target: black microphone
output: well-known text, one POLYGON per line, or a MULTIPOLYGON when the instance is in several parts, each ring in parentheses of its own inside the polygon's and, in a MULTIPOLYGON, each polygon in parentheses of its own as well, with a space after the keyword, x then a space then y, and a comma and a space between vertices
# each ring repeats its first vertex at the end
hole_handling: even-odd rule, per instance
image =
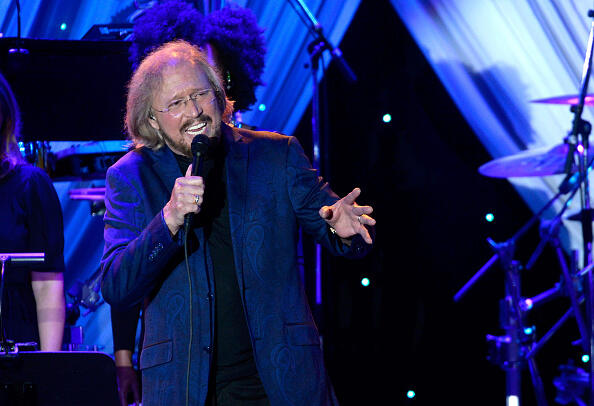
MULTIPOLYGON (((191 150, 193 158, 192 163, 192 169, 191 176, 202 176, 202 170, 203 156, 207 153, 209 146, 210 140, 208 136, 204 134, 197 134, 193 139, 191 145, 191 150)), ((185 234, 187 235, 194 213, 189 213, 185 215, 184 222, 184 226, 185 234)))

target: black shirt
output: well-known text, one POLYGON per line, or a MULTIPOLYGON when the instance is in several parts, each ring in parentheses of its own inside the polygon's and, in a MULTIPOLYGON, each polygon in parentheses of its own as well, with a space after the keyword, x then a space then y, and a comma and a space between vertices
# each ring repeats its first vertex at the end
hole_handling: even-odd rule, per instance
MULTIPOLYGON (((228 199, 226 191, 225 148, 221 142, 216 146, 211 148, 203 161, 202 173, 205 184, 204 201, 199 214, 194 217, 194 227, 203 227, 213 264, 215 284, 215 347, 216 381, 217 389, 235 379, 253 375, 257 372, 253 357, 253 353, 236 274, 230 228, 228 199)), ((191 158, 175 155, 181 170, 184 175, 191 162, 191 158)))
POLYGON ((2 315, 6 338, 18 342, 39 341, 36 313, 36 304, 31 285, 31 271, 42 272, 65 272, 63 250, 64 245, 62 212, 58 196, 48 175, 39 168, 25 164, 18 165, 7 175, 0 179, 0 253, 16 253, 43 252, 46 260, 42 263, 30 264, 7 263, 4 278, 5 283, 2 301, 2 315))

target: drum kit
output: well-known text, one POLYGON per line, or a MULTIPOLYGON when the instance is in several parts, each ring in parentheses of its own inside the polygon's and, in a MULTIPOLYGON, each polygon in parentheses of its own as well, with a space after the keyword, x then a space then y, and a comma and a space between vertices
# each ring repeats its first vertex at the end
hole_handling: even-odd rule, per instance
MULTIPOLYGON (((456 302, 498 261, 505 274, 505 295, 501 302, 501 326, 506 334, 502 336, 486 335, 489 351, 488 359, 502 367, 506 374, 506 396, 508 405, 520 405, 521 393, 521 372, 527 367, 530 373, 538 406, 547 405, 544 386, 536 365, 535 355, 561 326, 573 316, 577 324, 581 339, 577 342, 583 352, 593 361, 594 341, 594 323, 592 313, 594 292, 592 252, 592 233, 593 211, 590 207, 588 175, 594 163, 594 148, 588 141, 591 125, 580 117, 584 106, 594 106, 594 94, 585 94, 587 79, 579 95, 568 95, 536 100, 531 102, 570 106, 574 115, 573 128, 562 144, 525 151, 490 161, 479 168, 479 174, 495 178, 540 177, 555 175, 566 175, 554 197, 539 211, 510 239, 500 244, 488 239, 495 254, 485 264, 453 297, 456 302), (530 269, 547 244, 554 246, 562 272, 561 282, 554 287, 532 298, 521 297, 520 278, 522 269, 530 269), (540 304, 560 296, 569 298, 571 304, 569 309, 553 327, 537 341, 533 328, 524 325, 527 314, 540 304), (560 210, 552 220, 540 220, 541 240, 531 257, 524 265, 514 259, 515 244, 541 217, 563 195, 567 196, 560 210), (573 251, 568 259, 559 240, 559 234, 563 220, 578 221, 582 223, 584 253, 583 266, 580 270, 577 251, 573 251), (569 204, 579 191, 582 205, 580 212, 570 215, 565 214, 569 204)), ((590 362, 590 371, 585 371, 572 365, 559 367, 562 375, 553 380, 558 392, 556 400, 562 404, 576 403, 580 405, 594 404, 594 384, 592 362, 590 362)))

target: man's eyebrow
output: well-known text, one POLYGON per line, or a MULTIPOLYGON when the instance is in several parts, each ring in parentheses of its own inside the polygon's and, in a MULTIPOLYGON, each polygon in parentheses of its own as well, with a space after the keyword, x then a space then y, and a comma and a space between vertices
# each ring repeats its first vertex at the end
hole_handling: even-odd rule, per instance
POLYGON ((168 98, 168 102, 171 102, 177 100, 182 99, 186 97, 189 95, 199 92, 205 91, 206 90, 210 90, 210 88, 194 88, 185 96, 183 96, 179 93, 185 93, 186 91, 179 92, 175 94, 169 99, 168 98))

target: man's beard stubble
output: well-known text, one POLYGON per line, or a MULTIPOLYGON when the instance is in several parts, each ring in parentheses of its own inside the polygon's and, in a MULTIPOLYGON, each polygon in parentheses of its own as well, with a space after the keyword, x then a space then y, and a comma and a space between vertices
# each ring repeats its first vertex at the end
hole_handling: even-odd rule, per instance
MULTIPOLYGON (((183 155, 188 157, 192 157, 191 146, 191 140, 189 141, 183 135, 186 129, 195 124, 196 120, 189 120, 181 126, 180 131, 181 135, 182 133, 181 142, 175 140, 165 132, 161 130, 161 133, 166 144, 172 149, 179 151, 183 155)), ((221 125, 219 124, 215 130, 215 133, 213 137, 210 137, 211 146, 217 145, 220 140, 221 136, 221 125)), ((206 122, 206 126, 212 126, 212 120, 210 117, 206 117, 198 121, 202 122, 206 122)))

